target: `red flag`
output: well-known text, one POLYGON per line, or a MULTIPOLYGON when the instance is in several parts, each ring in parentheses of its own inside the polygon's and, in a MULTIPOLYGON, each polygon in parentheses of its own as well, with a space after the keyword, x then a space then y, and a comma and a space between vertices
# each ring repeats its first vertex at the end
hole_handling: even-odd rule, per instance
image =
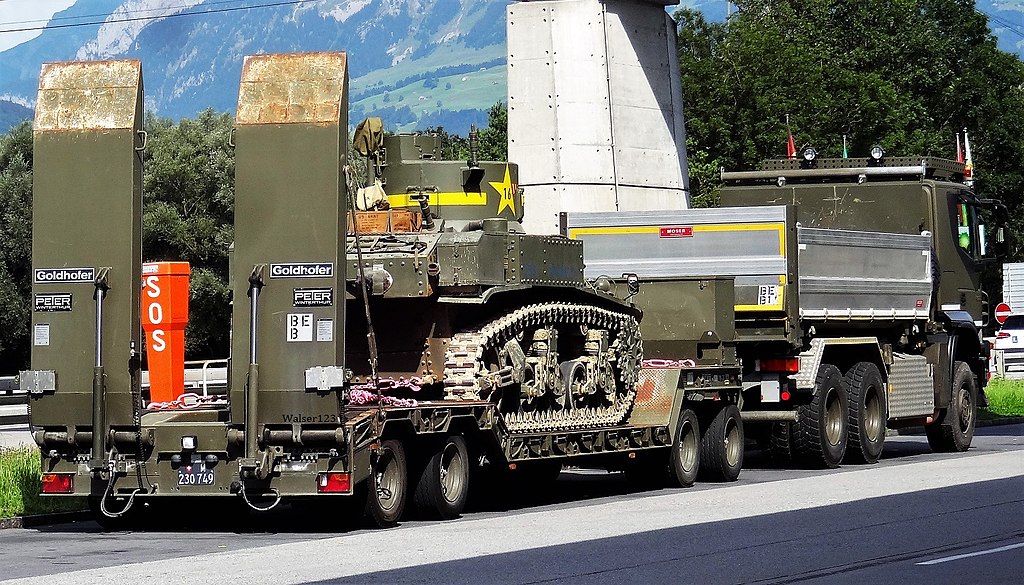
POLYGON ((968 137, 967 128, 963 129, 964 140, 965 160, 964 159, 965 167, 965 172, 964 174, 965 182, 968 186, 972 186, 974 177, 973 172, 973 163, 971 149, 968 137))
POLYGON ((962 149, 961 148, 960 135, 958 132, 956 135, 956 160, 959 164, 964 162, 962 149))
POLYGON ((794 160, 796 156, 796 150, 794 138, 790 129, 788 133, 787 150, 787 156, 789 160, 794 160))

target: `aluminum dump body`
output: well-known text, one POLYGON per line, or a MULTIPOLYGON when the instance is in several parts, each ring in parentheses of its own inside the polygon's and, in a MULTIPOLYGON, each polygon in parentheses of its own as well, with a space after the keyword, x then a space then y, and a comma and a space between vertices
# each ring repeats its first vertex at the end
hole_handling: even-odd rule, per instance
POLYGON ((616 213, 586 212, 562 214, 563 234, 584 241, 587 278, 618 278, 627 273, 635 273, 642 279, 667 279, 708 276, 735 276, 736 313, 751 316, 759 314, 793 317, 810 321, 854 321, 927 319, 933 295, 930 234, 919 235, 801 227, 792 207, 779 205, 673 211, 616 213))

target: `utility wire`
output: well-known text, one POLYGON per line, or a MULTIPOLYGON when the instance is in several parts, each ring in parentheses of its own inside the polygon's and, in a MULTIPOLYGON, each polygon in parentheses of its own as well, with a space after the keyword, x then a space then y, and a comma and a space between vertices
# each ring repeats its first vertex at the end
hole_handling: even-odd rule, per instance
POLYGON ((0 34, 5 33, 71 28, 83 26, 90 26, 114 23, 146 21, 159 19, 225 13, 254 9, 298 5, 321 0, 291 0, 259 4, 248 6, 230 7, 194 12, 184 12, 159 16, 144 16, 113 19, 77 23, 59 24, 51 26, 35 26, 0 30, 0 34))
MULTIPOLYGON (((111 16, 111 12, 104 14, 94 14, 70 16, 54 16, 48 19, 37 19, 18 21, 0 22, 0 26, 6 26, 22 24, 41 23, 46 23, 55 21, 85 19, 86 18, 105 18, 111 16)), ((149 13, 166 10, 172 10, 192 8, 196 5, 181 5, 158 8, 127 10, 120 11, 120 14, 134 14, 149 13)), ((246 0, 220 0, 216 1, 201 2, 203 6, 237 3, 246 0)), ((1 3, 8 0, 0 0, 1 3)))
POLYGON ((1004 19, 993 14, 990 14, 978 8, 974 8, 977 12, 987 17, 991 21, 995 22, 1011 32, 1012 32, 1023 38, 1024 38, 1024 32, 1014 24, 1004 19))

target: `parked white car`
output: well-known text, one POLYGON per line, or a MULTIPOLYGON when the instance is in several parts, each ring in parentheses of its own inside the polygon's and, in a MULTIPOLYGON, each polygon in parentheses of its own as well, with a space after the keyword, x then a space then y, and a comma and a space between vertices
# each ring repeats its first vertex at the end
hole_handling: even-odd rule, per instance
POLYGON ((1024 372, 1024 314, 1010 315, 996 334, 994 348, 1000 355, 996 358, 1000 360, 1002 367, 999 371, 1001 375, 1014 378, 1020 378, 1024 372))
POLYGON ((1020 350, 1024 351, 1024 314, 1015 314, 1008 317, 999 330, 996 335, 995 342, 995 349, 1000 350, 1020 350))

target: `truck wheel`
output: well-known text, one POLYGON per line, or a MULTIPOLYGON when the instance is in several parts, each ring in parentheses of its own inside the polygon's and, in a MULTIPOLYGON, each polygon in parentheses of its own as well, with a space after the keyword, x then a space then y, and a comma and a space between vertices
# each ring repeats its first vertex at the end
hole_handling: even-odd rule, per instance
POLYGON ((928 442, 934 452, 962 452, 969 449, 975 430, 978 389, 974 374, 965 362, 956 361, 954 370, 951 400, 949 406, 941 411, 939 421, 925 427, 928 442))
POLYGON ((380 528, 387 528, 396 525, 404 512, 408 486, 407 461, 404 448, 401 442, 394 439, 383 441, 371 463, 371 474, 367 482, 367 513, 380 528))
POLYGON ((836 468, 846 452, 848 435, 848 397, 843 387, 841 372, 832 364, 822 364, 819 369, 815 384, 813 400, 808 404, 798 407, 799 421, 793 426, 792 446, 794 457, 805 465, 812 467, 836 468))
POLYGON ((458 517, 466 506, 469 490, 470 463, 465 440, 459 434, 447 437, 441 448, 432 454, 426 464, 417 483, 414 493, 414 500, 417 506, 429 516, 442 519, 452 519, 458 517))
POLYGON ((793 459, 792 447, 791 440, 793 423, 787 421, 770 423, 768 442, 768 454, 771 461, 777 464, 783 465, 791 463, 793 459))
POLYGON ((700 460, 700 431, 696 414, 690 409, 682 409, 669 460, 669 479, 674 487, 692 487, 698 475, 700 460))
POLYGON ((848 442, 846 459, 852 462, 867 463, 876 463, 882 452, 885 438, 887 418, 887 407, 883 381, 877 366, 870 362, 859 362, 848 371, 843 381, 850 402, 848 442))
POLYGON ((702 479, 713 481, 735 481, 740 474, 744 457, 744 441, 742 420, 737 406, 730 404, 718 410, 703 430, 701 440, 699 474, 702 479))

